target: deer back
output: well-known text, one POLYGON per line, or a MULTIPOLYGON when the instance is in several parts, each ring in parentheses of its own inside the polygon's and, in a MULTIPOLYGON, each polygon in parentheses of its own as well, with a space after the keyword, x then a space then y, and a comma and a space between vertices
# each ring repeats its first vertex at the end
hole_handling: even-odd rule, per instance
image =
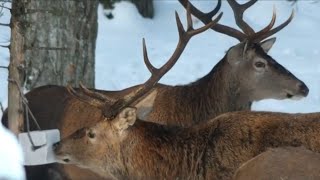
POLYGON ((303 180, 320 179, 320 154, 309 150, 303 147, 284 147, 282 148, 273 148, 268 150, 249 160, 239 167, 234 176, 233 180, 255 180, 258 176, 260 180, 281 179, 285 180, 294 179, 305 179, 303 180))

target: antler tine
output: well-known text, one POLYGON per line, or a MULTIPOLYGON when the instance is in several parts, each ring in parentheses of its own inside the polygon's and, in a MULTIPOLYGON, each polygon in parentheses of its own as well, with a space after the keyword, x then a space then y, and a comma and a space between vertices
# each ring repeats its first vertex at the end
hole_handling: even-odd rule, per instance
MULTIPOLYGON (((221 0, 218 0, 218 4, 217 5, 212 11, 208 13, 204 13, 198 9, 194 6, 187 0, 179 0, 179 1, 187 10, 187 6, 189 5, 191 14, 192 14, 200 20, 205 24, 207 24, 210 22, 211 22, 212 17, 218 12, 221 7, 221 0)), ((216 31, 227 35, 235 38, 239 40, 240 42, 246 39, 246 35, 240 31, 234 28, 217 23, 216 25, 210 28, 216 31)))
POLYGON ((258 1, 256 0, 252 0, 242 5, 241 5, 234 0, 227 0, 234 13, 234 18, 235 16, 236 23, 243 31, 247 36, 250 36, 254 34, 255 32, 243 19, 243 14, 246 9, 250 7, 255 3, 258 1))
POLYGON ((250 39, 251 40, 255 42, 260 42, 259 37, 262 36, 270 31, 274 25, 276 20, 276 14, 275 7, 273 7, 273 13, 272 18, 269 24, 264 28, 258 32, 256 33, 251 37, 249 37, 250 39))
POLYGON ((114 103, 116 100, 109 97, 105 96, 102 94, 98 92, 94 92, 90 90, 86 87, 80 82, 79 85, 80 89, 82 92, 83 93, 88 96, 95 98, 103 102, 108 103, 114 103))
POLYGON ((202 27, 192 31, 187 31, 187 35, 188 34, 191 36, 193 36, 197 34, 201 33, 205 31, 216 24, 221 18, 223 14, 222 12, 216 17, 217 18, 213 20, 208 24, 202 27))
POLYGON ((147 51, 146 46, 145 40, 143 37, 143 54, 144 62, 150 73, 152 74, 157 70, 159 70, 153 66, 150 62, 150 60, 149 60, 147 51))
POLYGON ((175 15, 177 26, 178 31, 179 35, 179 38, 182 38, 183 34, 185 34, 185 31, 182 24, 179 16, 177 12, 178 11, 175 11, 175 15))
POLYGON ((67 85, 66 88, 69 93, 74 97, 81 101, 89 104, 96 107, 101 108, 106 104, 103 101, 93 98, 90 97, 81 93, 82 92, 76 92, 73 87, 70 86, 72 85, 67 85))
MULTIPOLYGON (((103 112, 105 117, 110 118, 116 116, 120 110, 136 101, 151 90, 160 79, 165 74, 172 68, 177 61, 184 50, 186 46, 189 41, 193 36, 202 32, 210 28, 216 24, 220 19, 223 13, 220 13, 218 17, 203 27, 197 29, 193 29, 192 24, 188 18, 188 28, 186 31, 183 27, 178 14, 176 12, 176 21, 179 33, 179 41, 174 52, 167 62, 161 67, 157 69, 152 66, 147 55, 147 51, 145 46, 145 42, 143 39, 143 46, 144 60, 148 68, 151 73, 151 77, 142 85, 122 98, 118 100, 112 106, 107 106, 103 112)), ((187 8, 188 13, 187 17, 190 16, 190 10, 191 9, 187 8)))
MULTIPOLYGON (((221 3, 222 5, 221 0, 218 0, 217 6, 211 11, 212 12, 207 13, 209 17, 212 17, 209 19, 212 19, 214 15, 216 15, 220 9, 221 7, 221 3)), ((191 6, 191 5, 190 1, 188 4, 191 6)))
POLYGON ((266 33, 260 36, 257 40, 257 41, 261 41, 273 35, 281 30, 289 24, 292 20, 294 16, 294 10, 292 10, 292 12, 289 18, 284 22, 275 28, 274 28, 266 33))
MULTIPOLYGON (((294 10, 288 20, 283 23, 277 27, 273 29, 272 28, 274 25, 276 18, 276 14, 274 9, 272 18, 269 24, 265 28, 261 30, 256 33, 243 19, 243 15, 244 11, 253 5, 258 1, 256 0, 251 0, 248 2, 241 5, 234 0, 227 0, 233 11, 236 22, 237 25, 241 28, 243 32, 231 27, 217 23, 216 25, 211 28, 215 31, 222 33, 235 38, 242 42, 248 40, 254 42, 259 42, 269 37, 278 32, 290 23, 294 15, 294 10)), ((187 6, 190 6, 191 13, 205 24, 208 24, 213 16, 217 13, 221 6, 221 0, 218 0, 218 3, 215 9, 208 13, 204 13, 191 4, 188 0, 178 0, 187 10, 187 6)))
POLYGON ((193 29, 193 22, 191 17, 190 8, 190 3, 188 3, 187 6, 186 14, 187 20, 187 30, 189 30, 193 29))
POLYGON ((242 5, 241 5, 244 10, 247 9, 256 3, 258 0, 252 0, 248 2, 242 5))

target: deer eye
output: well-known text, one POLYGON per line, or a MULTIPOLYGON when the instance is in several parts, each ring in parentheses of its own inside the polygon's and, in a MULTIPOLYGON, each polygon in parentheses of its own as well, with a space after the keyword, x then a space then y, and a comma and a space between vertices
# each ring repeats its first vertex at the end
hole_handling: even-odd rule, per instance
POLYGON ((91 131, 90 130, 87 134, 88 137, 91 138, 95 138, 95 133, 91 131))
POLYGON ((265 67, 265 63, 261 62, 256 62, 255 65, 257 68, 264 68, 265 67))

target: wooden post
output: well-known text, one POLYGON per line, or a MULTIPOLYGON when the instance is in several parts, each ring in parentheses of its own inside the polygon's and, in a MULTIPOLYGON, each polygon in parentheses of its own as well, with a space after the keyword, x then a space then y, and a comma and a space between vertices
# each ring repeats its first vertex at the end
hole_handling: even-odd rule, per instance
POLYGON ((19 0, 12 0, 12 11, 11 24, 10 22, 11 28, 10 61, 9 67, 8 90, 8 124, 9 128, 14 134, 18 135, 23 129, 24 119, 23 112, 23 108, 21 92, 23 84, 24 68, 25 63, 24 60, 24 39, 23 34, 21 34, 21 22, 19 18, 21 14, 19 6, 19 0))

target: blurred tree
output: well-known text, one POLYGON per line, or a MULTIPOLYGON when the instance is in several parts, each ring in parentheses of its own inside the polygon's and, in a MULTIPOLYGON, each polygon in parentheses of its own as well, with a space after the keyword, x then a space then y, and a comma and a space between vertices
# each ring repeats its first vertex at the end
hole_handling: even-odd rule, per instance
POLYGON ((8 82, 8 119, 9 117, 8 125, 9 129, 16 135, 23 131, 24 117, 23 119, 24 110, 23 105, 22 92, 24 72, 24 66, 25 62, 24 57, 24 38, 22 32, 22 28, 20 21, 20 16, 21 12, 17 3, 17 0, 14 0, 13 5, 12 12, 12 16, 10 24, 11 28, 11 38, 9 47, 10 51, 10 63, 8 68, 9 72, 8 82))
MULTIPOLYGON (((114 8, 114 4, 117 2, 124 1, 129 1, 136 5, 137 8, 139 12, 143 17, 152 18, 153 18, 154 14, 154 11, 153 0, 99 0, 99 1, 103 6, 104 9, 106 9, 110 10, 114 8)), ((110 12, 105 14, 107 18, 111 19, 113 18, 113 14, 110 12)))
POLYGON ((154 14, 154 11, 153 0, 131 0, 131 2, 135 4, 140 14, 144 17, 153 18, 154 14))
POLYGON ((25 38, 24 46, 25 50, 25 60, 26 64, 25 71, 26 88, 29 89, 48 84, 65 85, 69 83, 75 86, 81 81, 89 87, 94 87, 94 68, 95 48, 97 33, 97 14, 98 0, 57 0, 53 1, 43 0, 17 0, 22 11, 22 33, 25 38))
MULTIPOLYGON (((94 66, 95 48, 97 33, 97 14, 98 0, 16 0, 12 0, 12 17, 10 25, 11 31, 9 77, 9 100, 8 105, 9 127, 17 134, 23 126, 23 110, 22 105, 26 103, 21 95, 24 84, 27 89, 48 84, 66 85, 70 83, 76 87, 80 81, 90 87, 94 87, 94 66)), ((43 166, 32 166, 26 167, 28 179, 67 179, 67 175, 63 173, 55 163, 43 166)))

